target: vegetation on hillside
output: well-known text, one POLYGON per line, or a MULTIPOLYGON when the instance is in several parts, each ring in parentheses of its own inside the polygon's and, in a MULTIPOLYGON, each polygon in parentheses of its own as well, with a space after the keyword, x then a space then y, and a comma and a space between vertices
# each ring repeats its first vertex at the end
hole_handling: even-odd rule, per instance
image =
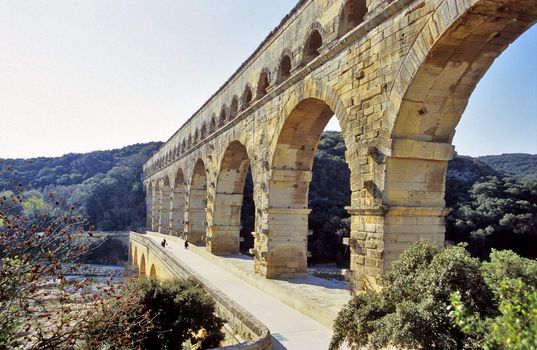
POLYGON ((147 278, 143 278, 126 285, 117 297, 99 305, 82 338, 87 349, 116 349, 133 348, 151 350, 187 348, 205 349, 218 347, 224 336, 221 331, 224 321, 216 313, 214 300, 194 281, 190 280, 158 282, 147 278), (128 344, 118 335, 131 334, 128 344), (148 320, 149 325, 136 323, 141 318, 148 320))
POLYGON ((479 178, 466 191, 458 191, 452 190, 452 181, 448 180, 447 192, 456 197, 456 201, 446 204, 454 210, 447 216, 446 239, 456 242, 468 242, 468 248, 472 255, 485 259, 492 249, 510 249, 528 258, 537 258, 537 180, 522 180, 510 177, 498 175, 479 178))
POLYGON ((31 217, 47 212, 53 214, 73 208, 77 214, 86 217, 97 230, 122 230, 145 225, 145 196, 142 183, 142 164, 159 148, 160 142, 134 145, 108 151, 100 151, 83 154, 70 154, 55 158, 9 159, 0 160, 0 170, 9 172, 8 176, 0 176, 0 194, 8 198, 20 184, 26 188, 26 201, 21 204, 27 214, 31 217))
POLYGON ((397 348, 442 349, 532 349, 537 345, 537 261, 523 258, 510 251, 492 251, 489 262, 483 262, 473 257, 461 246, 442 248, 430 242, 422 241, 413 244, 394 262, 391 269, 384 277, 385 286, 380 292, 372 291, 357 295, 341 310, 335 322, 334 333, 330 348, 334 350, 346 342, 353 348, 367 347, 377 349, 392 345, 397 348))
POLYGON ((530 178, 537 179, 537 155, 518 153, 511 153, 513 154, 492 155, 476 157, 476 159, 481 162, 488 165, 497 171, 513 176, 524 178, 530 178))

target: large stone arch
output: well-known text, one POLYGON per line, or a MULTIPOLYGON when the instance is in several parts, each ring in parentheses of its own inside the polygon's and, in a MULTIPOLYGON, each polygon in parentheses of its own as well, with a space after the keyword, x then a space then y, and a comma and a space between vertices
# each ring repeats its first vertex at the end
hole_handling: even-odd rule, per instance
POLYGON ((298 108, 303 101, 310 99, 321 101, 328 106, 338 121, 341 129, 341 133, 347 149, 346 154, 346 160, 351 170, 351 180, 352 206, 357 206, 361 195, 362 183, 359 178, 360 174, 352 169, 358 169, 359 165, 358 155, 360 146, 357 141, 357 137, 362 136, 357 133, 361 130, 351 118, 350 107, 346 106, 341 98, 335 90, 325 83, 321 81, 312 79, 308 79, 296 86, 293 90, 288 100, 283 106, 279 112, 280 117, 274 127, 274 132, 268 133, 272 136, 269 142, 269 147, 270 153, 268 156, 270 160, 269 166, 273 167, 272 163, 274 159, 279 137, 291 113, 298 108))
POLYGON ((177 235, 184 232, 184 217, 186 201, 186 185, 184 174, 182 169, 178 168, 175 172, 173 186, 171 194, 172 198, 170 216, 171 223, 170 225, 172 234, 177 235))
POLYGON ((284 126, 292 111, 296 109, 302 101, 309 99, 316 99, 322 101, 332 110, 340 125, 342 131, 342 135, 348 148, 352 146, 354 137, 353 126, 350 121, 349 114, 345 105, 340 97, 335 90, 325 83, 321 81, 313 79, 308 79, 299 84, 292 90, 288 99, 281 109, 278 114, 280 117, 275 125, 274 132, 271 132, 270 147, 271 153, 270 158, 273 159, 279 136, 284 126))
POLYGON ((268 206, 264 209, 262 221, 267 223, 261 234, 257 233, 254 251, 256 255, 255 271, 269 277, 277 277, 303 274, 307 272, 307 246, 308 224, 308 193, 314 154, 323 131, 329 120, 335 115, 340 123, 345 141, 352 145, 352 133, 347 113, 341 101, 336 94, 325 85, 311 81, 305 83, 302 89, 295 90, 295 94, 283 108, 277 130, 271 143, 272 152, 269 175, 268 206))
POLYGON ((160 189, 160 208, 159 225, 158 232, 165 234, 170 234, 170 209, 171 201, 170 196, 171 190, 170 179, 167 175, 161 180, 162 186, 160 189))
POLYGON ((190 181, 188 197, 188 208, 186 212, 187 215, 185 228, 188 235, 188 239, 191 243, 199 245, 205 244, 206 228, 207 187, 207 180, 206 167, 204 162, 200 157, 195 164, 190 181))
POLYGON ((240 220, 243 197, 244 186, 247 173, 250 166, 250 158, 246 148, 240 141, 231 141, 225 149, 225 150, 220 162, 216 183, 212 223, 209 229, 210 242, 208 242, 207 248, 214 254, 237 254, 239 251, 240 234, 239 236, 241 222, 240 220))
POLYGON ((515 40, 537 20, 537 4, 532 0, 518 1, 507 0, 501 1, 477 0, 464 2, 453 0, 440 1, 435 12, 430 15, 410 50, 405 56, 389 91, 388 104, 383 116, 389 138, 386 142, 390 145, 383 178, 379 185, 382 189, 382 205, 376 213, 377 219, 370 216, 366 219, 374 223, 359 244, 364 253, 365 265, 381 266, 376 273, 366 273, 364 266, 360 274, 376 284, 381 274, 411 241, 427 239, 440 243, 444 242, 446 208, 444 199, 447 164, 454 154, 452 142, 456 127, 476 85, 498 56, 515 40), (366 242, 374 232, 382 232, 382 241, 366 247, 366 242), (372 260, 373 253, 379 257, 372 260))
POLYGON ((158 231, 160 222, 160 209, 161 211, 160 194, 161 182, 157 180, 158 181, 154 181, 154 184, 152 194, 153 209, 152 214, 152 219, 151 230, 154 231, 158 231))
POLYGON ((153 213, 154 209, 153 188, 153 186, 151 181, 147 181, 144 186, 146 191, 146 229, 148 230, 152 230, 153 213))

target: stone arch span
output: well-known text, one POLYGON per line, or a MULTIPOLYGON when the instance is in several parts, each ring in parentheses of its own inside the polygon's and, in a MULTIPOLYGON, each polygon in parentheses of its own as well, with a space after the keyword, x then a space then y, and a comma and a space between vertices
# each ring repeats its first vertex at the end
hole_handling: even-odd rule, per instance
POLYGON ((186 219, 187 225, 185 226, 189 241, 194 244, 200 245, 205 244, 206 230, 206 217, 207 195, 207 178, 205 165, 202 159, 198 159, 195 164, 190 182, 188 208, 187 212, 188 216, 186 219))
POLYGON ((281 134, 285 124, 293 111, 297 109, 304 100, 318 100, 328 106, 338 120, 344 140, 348 147, 354 145, 353 139, 356 133, 353 130, 353 126, 350 121, 349 114, 346 107, 338 93, 324 82, 313 79, 307 79, 296 88, 288 101, 284 104, 279 112, 280 119, 279 119, 270 142, 271 156, 273 160, 275 151, 277 147, 279 137, 281 134))
POLYGON ((146 229, 149 230, 153 230, 152 225, 153 219, 154 205, 153 186, 151 181, 149 181, 144 184, 146 184, 145 188, 146 192, 146 229))
POLYGON ((226 148, 220 164, 216 185, 212 223, 209 229, 210 233, 210 241, 208 245, 209 250, 214 254, 236 254, 239 252, 241 219, 241 209, 243 201, 244 186, 250 163, 250 158, 244 145, 238 141, 233 141, 226 148))
POLYGON ((451 143, 458 123, 478 82, 501 53, 537 20, 537 4, 533 1, 489 1, 485 0, 464 2, 447 0, 438 9, 435 16, 431 16, 406 56, 390 91, 389 104, 383 116, 390 133, 390 151, 385 165, 384 188, 382 199, 384 208, 381 223, 384 234, 382 248, 384 270, 388 268, 391 263, 410 242, 421 239, 428 239, 440 243, 444 242, 446 209, 444 199, 448 161, 454 156, 454 147, 451 143))
POLYGON ((146 277, 146 259, 144 254, 142 253, 141 255, 139 267, 139 277, 146 277))
POLYGON ((165 234, 170 234, 170 194, 171 188, 169 176, 166 175, 162 181, 162 186, 160 192, 160 208, 159 223, 158 232, 165 234))
POLYGON ((161 208, 160 207, 160 191, 161 185, 160 181, 155 181, 152 193, 153 210, 152 211, 151 230, 154 231, 158 231, 159 227, 160 213, 161 208))
MULTIPOLYGON (((256 271, 268 277, 284 277, 298 275, 307 273, 308 213, 308 194, 314 155, 322 133, 329 121, 335 114, 334 110, 322 99, 310 97, 306 97, 284 109, 284 121, 277 137, 271 161, 268 200, 268 206, 265 210, 263 222, 267 222, 265 233, 269 237, 256 235, 256 271), (269 247, 268 255, 261 253, 269 247)), ((336 98, 330 102, 336 110, 338 104, 336 98)), ((346 113, 342 113, 344 117, 338 116, 339 121, 346 117, 346 113)), ((345 134, 350 130, 343 129, 345 134)))
POLYGON ((171 224, 170 223, 171 230, 172 235, 178 235, 184 231, 184 219, 186 190, 184 174, 181 168, 178 168, 175 174, 174 184, 171 196, 172 196, 171 209, 170 216, 171 224))

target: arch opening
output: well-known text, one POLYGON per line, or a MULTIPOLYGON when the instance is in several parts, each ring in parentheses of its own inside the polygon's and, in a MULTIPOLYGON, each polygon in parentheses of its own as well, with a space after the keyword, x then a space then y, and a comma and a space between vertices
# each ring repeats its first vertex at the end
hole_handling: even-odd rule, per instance
POLYGON ((185 182, 183 172, 181 169, 178 169, 175 178, 173 190, 172 195, 172 203, 170 221, 171 219, 171 234, 177 236, 181 235, 184 231, 184 222, 185 200, 186 191, 185 190, 185 182))
POLYGON ((145 256, 146 255, 142 254, 139 266, 139 277, 146 277, 146 261, 145 256))
POLYGON ((253 238, 252 233, 255 220, 254 215, 253 197, 250 167, 250 162, 246 148, 239 141, 234 141, 226 148, 220 167, 216 188, 215 202, 210 230, 210 243, 208 247, 215 255, 236 254, 240 251, 246 252, 253 247, 253 238), (245 186, 248 175, 250 176, 250 189, 245 192, 245 186))
POLYGON ((209 130, 210 135, 211 134, 216 131, 216 119, 214 115, 211 118, 209 130))
POLYGON ((158 232, 160 223, 160 193, 161 181, 156 181, 155 186, 152 192, 152 200, 153 206, 152 215, 151 230, 155 232, 158 232))
POLYGON ((154 264, 152 264, 150 270, 149 278, 155 280, 157 279, 157 274, 156 269, 154 264))
POLYGON ((206 229, 206 215, 207 193, 207 184, 206 169, 202 160, 199 158, 195 165, 191 181, 189 196, 189 200, 186 220, 187 237, 190 242, 197 245, 205 245, 206 229))
MULTIPOLYGON (((409 214, 403 219, 412 220, 419 225, 428 225, 427 234, 419 234, 420 239, 428 239, 442 244, 446 237, 445 217, 449 211, 445 209, 446 198, 452 195, 446 192, 446 178, 449 160, 455 155, 452 144, 455 130, 477 84, 489 69, 495 60, 506 48, 535 23, 537 16, 537 8, 528 1, 513 2, 509 3, 481 1, 452 23, 445 23, 432 38, 429 47, 410 52, 410 56, 421 50, 427 54, 418 54, 420 64, 412 63, 402 67, 402 71, 412 65, 408 79, 398 80, 393 90, 401 88, 402 96, 397 104, 388 110, 387 117, 393 122, 392 139, 392 156, 388 158, 386 165, 384 199, 387 205, 419 208, 428 215, 413 216, 409 214), (422 150, 421 155, 402 151, 403 147, 422 150), (412 193, 405 186, 410 183, 414 187, 412 193), (416 178, 423 179, 416 183, 416 178)), ((384 251, 390 253, 384 262, 388 267, 404 248, 400 241, 408 242, 408 238, 417 235, 410 229, 395 231, 385 239, 384 251)), ((385 220, 389 224, 396 220, 388 215, 385 220)), ((431 35, 427 32, 421 35, 431 35)))
POLYGON ((242 205, 241 208, 240 227, 239 242, 240 240, 239 248, 239 252, 251 256, 255 243, 255 215, 256 209, 254 197, 254 188, 251 167, 250 167, 247 172, 244 184, 242 205))
POLYGON ((321 34, 317 30, 313 30, 310 34, 307 39, 304 47, 303 58, 303 63, 306 64, 310 62, 318 56, 320 55, 320 49, 323 43, 321 34))
POLYGON ((292 68, 291 64, 291 60, 289 56, 285 55, 280 62, 278 73, 278 83, 282 83, 283 82, 289 78, 291 74, 291 68, 292 68))
POLYGON ((229 118, 230 120, 234 119, 237 115, 238 111, 238 98, 235 96, 232 101, 230 108, 229 118))
POLYGON ((153 229, 153 223, 154 207, 154 203, 153 186, 150 180, 148 184, 145 188, 146 190, 145 197, 146 195, 146 229, 152 231, 153 229))
POLYGON ((350 203, 350 171, 345 159, 345 144, 340 133, 336 132, 322 134, 334 113, 324 101, 314 98, 309 98, 300 102, 289 114, 279 135, 272 161, 269 197, 268 221, 272 247, 271 254, 265 260, 261 259, 265 266, 260 266, 268 277, 292 276, 307 273, 308 256, 311 263, 321 263, 336 262, 342 266, 349 266, 350 251, 343 243, 343 238, 350 236, 350 224, 349 215, 345 209, 350 203), (316 154, 322 137, 321 151, 316 154), (316 171, 312 174, 314 167, 316 171))
POLYGON ((241 109, 243 110, 249 107, 251 103, 253 97, 252 96, 252 92, 250 87, 248 86, 247 86, 244 91, 242 98, 242 105, 241 109))
POLYGON ((225 125, 227 119, 226 114, 226 107, 224 106, 221 111, 220 113, 219 120, 219 127, 221 127, 225 125))
POLYGON ((265 71, 262 71, 259 77, 257 87, 257 99, 259 99, 266 95, 270 83, 269 80, 268 72, 264 70, 265 71))
POLYGON ((343 8, 340 16, 340 20, 338 30, 338 35, 339 37, 343 36, 364 21, 364 18, 368 11, 366 0, 348 0, 345 4, 343 8))
POLYGON ((163 184, 160 193, 160 208, 159 225, 158 232, 165 234, 170 234, 170 217, 171 213, 170 208, 171 204, 170 191, 170 182, 168 176, 166 176, 163 181, 163 184))
POLYGON ((200 133, 200 138, 201 140, 205 139, 206 135, 206 124, 207 123, 203 122, 200 133))

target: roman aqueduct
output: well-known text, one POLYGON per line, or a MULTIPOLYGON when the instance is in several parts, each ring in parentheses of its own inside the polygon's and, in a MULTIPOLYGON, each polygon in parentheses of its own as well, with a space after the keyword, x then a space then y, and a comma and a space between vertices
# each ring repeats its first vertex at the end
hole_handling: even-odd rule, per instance
POLYGON ((186 231, 190 241, 218 255, 238 253, 240 217, 245 177, 250 167, 254 185, 255 217, 254 272, 269 278, 305 274, 307 265, 308 191, 314 154, 322 131, 332 115, 338 118, 346 145, 346 158, 351 174, 352 203, 347 209, 351 217, 351 279, 356 290, 378 286, 381 274, 409 243, 421 239, 443 242, 445 209, 444 197, 447 163, 455 153, 451 143, 457 124, 477 83, 501 52, 534 23, 537 17, 537 1, 531 0, 301 0, 229 79, 144 165, 144 183, 147 193, 147 225, 150 230, 173 234, 186 231))

